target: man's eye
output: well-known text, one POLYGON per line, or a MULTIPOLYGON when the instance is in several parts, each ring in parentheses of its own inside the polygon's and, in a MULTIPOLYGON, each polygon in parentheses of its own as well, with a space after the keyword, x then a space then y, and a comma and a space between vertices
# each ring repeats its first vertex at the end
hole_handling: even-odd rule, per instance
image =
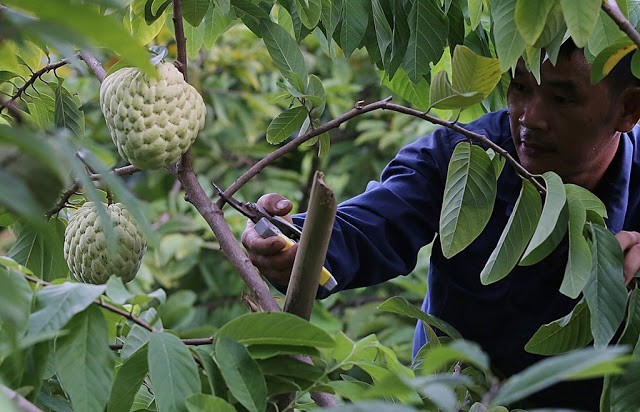
POLYGON ((554 95, 553 98, 555 103, 557 103, 563 105, 569 104, 573 102, 573 100, 567 97, 558 95, 554 95))
POLYGON ((511 84, 510 84, 513 90, 520 92, 522 92, 526 91, 526 86, 522 83, 515 81, 511 81, 511 84))

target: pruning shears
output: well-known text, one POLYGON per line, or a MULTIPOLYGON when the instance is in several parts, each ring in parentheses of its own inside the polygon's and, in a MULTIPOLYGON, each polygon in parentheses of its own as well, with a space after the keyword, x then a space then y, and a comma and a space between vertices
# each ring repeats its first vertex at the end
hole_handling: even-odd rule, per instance
MULTIPOLYGON (((251 220, 254 224, 254 228, 262 238, 266 238, 274 236, 280 236, 285 242, 284 251, 300 240, 302 232, 298 227, 279 216, 273 215, 260 205, 254 202, 241 202, 231 196, 226 195, 222 189, 213 182, 211 182, 221 199, 242 214, 251 220)), ((334 289, 337 285, 336 280, 327 269, 323 267, 320 277, 320 285, 329 290, 334 289)))

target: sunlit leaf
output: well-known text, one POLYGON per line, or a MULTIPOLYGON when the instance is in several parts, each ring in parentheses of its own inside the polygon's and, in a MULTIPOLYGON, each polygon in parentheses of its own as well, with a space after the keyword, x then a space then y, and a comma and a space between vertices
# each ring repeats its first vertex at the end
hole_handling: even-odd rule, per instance
POLYGON ((576 46, 580 48, 585 46, 591 34, 595 27, 597 19, 599 14, 602 0, 560 0, 560 2, 567 26, 569 32, 576 46))
POLYGON ((190 412, 236 412, 234 406, 222 398, 207 394, 201 393, 189 396, 186 402, 187 410, 190 412))
POLYGON ((480 147, 467 142, 461 142, 455 148, 449 164, 442 209, 440 217, 440 239, 443 255, 448 258, 455 255, 473 242, 485 227, 491 215, 497 190, 495 170, 487 153, 480 147))
POLYGON ((495 35, 495 48, 501 64, 501 71, 505 71, 510 68, 514 67, 526 47, 526 42, 520 34, 515 23, 515 14, 516 0, 497 0, 492 3, 491 13, 493 20, 493 32, 495 35))
POLYGON ((528 44, 534 44, 544 29, 548 14, 554 6, 555 0, 538 0, 534 1, 528 0, 517 0, 515 8, 515 22, 519 32, 528 44))
POLYGON ((592 64, 590 80, 594 84, 600 81, 611 72, 612 69, 628 54, 635 51, 638 47, 629 39, 623 39, 607 47, 598 54, 592 64))

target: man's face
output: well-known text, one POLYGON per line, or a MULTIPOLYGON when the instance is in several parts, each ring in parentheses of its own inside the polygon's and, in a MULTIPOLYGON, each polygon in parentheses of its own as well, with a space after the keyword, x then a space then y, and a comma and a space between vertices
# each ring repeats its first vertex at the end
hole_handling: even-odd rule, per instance
POLYGON ((519 62, 508 90, 508 105, 512 135, 520 162, 529 172, 538 173, 555 170, 565 181, 592 187, 601 177, 616 151, 617 146, 615 97, 610 96, 609 86, 604 81, 592 86, 590 82, 590 67, 580 50, 569 55, 559 57, 555 67, 548 61, 541 66, 541 82, 539 86, 533 75, 526 70, 523 61, 519 62))

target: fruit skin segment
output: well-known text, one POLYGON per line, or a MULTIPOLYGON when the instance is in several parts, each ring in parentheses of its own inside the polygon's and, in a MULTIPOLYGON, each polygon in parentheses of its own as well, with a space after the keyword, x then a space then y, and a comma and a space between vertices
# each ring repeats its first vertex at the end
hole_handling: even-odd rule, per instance
POLYGON ((137 68, 122 68, 105 78, 100 87, 100 105, 113 141, 122 157, 133 165, 141 169, 157 169, 177 162, 182 154, 186 152, 195 140, 199 131, 205 126, 206 107, 201 96, 194 87, 185 82, 182 74, 172 63, 164 62, 157 66, 158 78, 149 78, 137 68))
POLYGON ((125 284, 134 279, 140 267, 142 259, 147 249, 146 240, 131 214, 119 202, 105 206, 110 219, 115 237, 114 248, 109 249, 103 225, 93 202, 86 202, 75 213, 71 218, 65 231, 64 244, 64 255, 72 275, 77 281, 94 284, 105 284, 111 275, 119 276, 125 284))

